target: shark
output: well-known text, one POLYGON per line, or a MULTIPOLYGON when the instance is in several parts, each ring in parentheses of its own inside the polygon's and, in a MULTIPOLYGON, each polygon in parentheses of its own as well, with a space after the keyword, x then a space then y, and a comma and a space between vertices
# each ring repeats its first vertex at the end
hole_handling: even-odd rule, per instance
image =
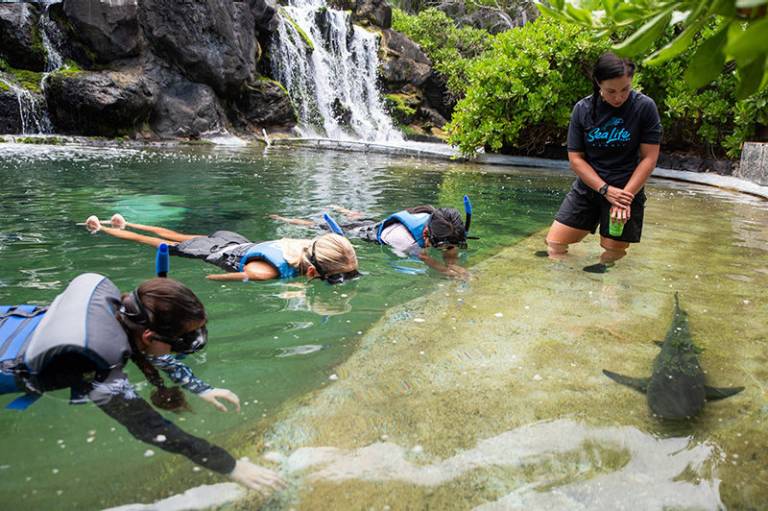
POLYGON ((603 373, 617 383, 625 385, 646 395, 649 408, 654 415, 662 419, 681 420, 692 418, 701 412, 706 402, 724 399, 743 391, 745 387, 719 388, 706 385, 706 377, 697 357, 701 350, 694 344, 690 332, 687 313, 681 309, 678 294, 675 292, 675 304, 672 322, 663 341, 655 341, 661 350, 654 361, 652 375, 647 378, 636 378, 622 375, 604 369, 603 373))

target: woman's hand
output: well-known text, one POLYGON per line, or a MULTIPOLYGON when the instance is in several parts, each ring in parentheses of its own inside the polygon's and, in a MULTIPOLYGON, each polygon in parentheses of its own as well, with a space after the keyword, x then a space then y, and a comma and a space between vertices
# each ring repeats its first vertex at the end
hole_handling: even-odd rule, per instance
POLYGON ((617 187, 609 186, 607 192, 605 196, 611 205, 620 207, 624 207, 629 208, 634 198, 634 194, 631 193, 623 189, 617 187))
POLYGON ((622 223, 626 223, 629 219, 631 215, 631 207, 622 207, 612 206, 610 209, 610 218, 614 220, 618 221, 622 223))
POLYGON ((282 478, 275 472, 269 469, 254 464, 246 460, 242 459, 237 461, 235 468, 228 476, 233 480, 249 488, 257 491, 267 498, 274 490, 285 488, 286 484, 282 478))
POLYGON ((219 410, 223 412, 229 411, 225 405, 218 401, 219 398, 235 405, 235 411, 239 413, 240 411, 240 402, 238 396, 234 393, 227 389, 213 388, 196 395, 202 399, 212 405, 219 410))

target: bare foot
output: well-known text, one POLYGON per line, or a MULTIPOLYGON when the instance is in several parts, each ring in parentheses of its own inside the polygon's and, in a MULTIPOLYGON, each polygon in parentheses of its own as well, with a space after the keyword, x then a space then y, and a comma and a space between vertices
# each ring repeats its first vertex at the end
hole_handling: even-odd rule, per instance
POLYGON ((111 217, 111 226, 118 229, 125 229, 127 223, 125 219, 121 214, 117 213, 111 217))
POLYGON ((86 219, 85 226, 88 231, 93 234, 97 233, 101 228, 101 224, 97 216, 91 215, 86 219))

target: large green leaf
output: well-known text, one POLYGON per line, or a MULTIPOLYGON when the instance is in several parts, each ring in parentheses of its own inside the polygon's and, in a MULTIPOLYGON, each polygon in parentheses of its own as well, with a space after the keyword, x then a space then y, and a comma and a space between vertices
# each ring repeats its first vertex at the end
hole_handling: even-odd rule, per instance
POLYGON ((738 99, 744 99, 750 96, 758 90, 761 84, 764 75, 766 62, 766 54, 764 53, 752 61, 748 66, 738 69, 739 77, 739 82, 737 87, 736 94, 738 99))
POLYGON ((672 13, 672 7, 666 9, 654 17, 625 40, 613 48, 619 55, 634 56, 642 53, 648 49, 653 43, 663 32, 669 23, 672 13))
POLYGON ((704 24, 709 20, 703 18, 689 26, 673 40, 650 56, 645 60, 645 64, 650 65, 657 65, 673 58, 677 56, 689 48, 695 36, 701 29, 704 24))
POLYGON ((749 63, 759 55, 768 51, 768 18, 764 18, 759 21, 751 23, 744 31, 734 36, 730 37, 725 49, 726 54, 733 57, 739 62, 749 63))
POLYGON ((692 58, 685 73, 685 80, 694 89, 700 88, 714 80, 721 73, 725 60, 725 55, 723 49, 727 41, 728 30, 729 24, 723 24, 719 31, 701 44, 692 58))

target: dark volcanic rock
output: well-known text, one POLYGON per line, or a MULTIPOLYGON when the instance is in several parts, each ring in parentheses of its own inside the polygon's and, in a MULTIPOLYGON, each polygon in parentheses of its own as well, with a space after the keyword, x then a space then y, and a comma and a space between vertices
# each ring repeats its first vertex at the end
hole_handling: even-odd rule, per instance
POLYGON ((500 9, 481 6, 471 13, 465 16, 461 20, 462 24, 485 30, 492 34, 497 34, 516 27, 515 21, 506 13, 500 9))
POLYGON ((255 23, 251 9, 247 3, 224 0, 143 0, 140 7, 139 18, 145 34, 154 52, 176 65, 192 81, 206 83, 223 95, 236 91, 253 76, 256 64, 255 23))
POLYGON ((223 126, 222 120, 223 114, 217 98, 213 90, 206 85, 183 82, 163 91, 154 108, 150 121, 151 129, 162 138, 177 138, 182 137, 199 138, 202 133, 219 131, 223 126))
POLYGON ((250 0, 248 2, 254 21, 256 30, 261 34, 270 34, 276 29, 278 24, 277 13, 277 3, 273 0, 250 0))
POLYGON ((0 91, 0 134, 17 134, 22 132, 22 127, 19 109, 19 103, 15 93, 8 91, 0 91))
POLYGON ((119 59, 135 56, 139 54, 140 50, 139 27, 137 14, 138 10, 138 0, 126 0, 119 2, 105 2, 98 0, 63 0, 63 13, 67 20, 69 36, 75 44, 80 43, 83 47, 79 48, 81 54, 87 54, 88 58, 81 58, 80 61, 92 60, 86 64, 101 63, 107 63, 119 59))
POLYGON ((40 72, 45 70, 46 60, 46 55, 39 32, 38 23, 40 12, 36 5, 28 3, 0 3, 0 57, 4 58, 10 66, 40 72))
POLYGON ((406 84, 410 83, 418 87, 424 84, 432 72, 430 60, 421 50, 417 44, 401 33, 389 29, 383 31, 381 49, 382 55, 381 76, 384 88, 388 91, 394 91, 406 84))
POLYGON ((283 87, 278 83, 268 79, 262 79, 246 86, 241 95, 236 102, 236 107, 239 113, 238 117, 241 123, 255 130, 268 127, 287 128, 295 126, 297 117, 289 96, 283 87))
POLYGON ((147 121, 155 100, 155 92, 152 86, 140 72, 108 72, 82 72, 72 75, 54 73, 49 77, 45 91, 50 116, 57 132, 111 137, 135 133, 147 121))
POLYGON ((447 86, 443 77, 438 73, 433 71, 425 82, 422 87, 423 92, 428 104, 440 114, 443 118, 450 119, 456 104, 456 100, 450 96, 447 86))
POLYGON ((392 11, 391 7, 386 0, 357 0, 353 15, 354 21, 362 25, 366 25, 370 24, 385 29, 390 29, 392 21, 392 11))

